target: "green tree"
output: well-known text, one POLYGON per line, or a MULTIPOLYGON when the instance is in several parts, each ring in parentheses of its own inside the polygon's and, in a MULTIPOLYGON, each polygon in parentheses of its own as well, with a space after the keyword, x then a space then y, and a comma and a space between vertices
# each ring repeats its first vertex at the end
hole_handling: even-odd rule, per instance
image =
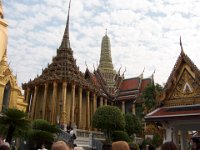
POLYGON ((118 107, 114 106, 101 106, 103 107, 99 107, 93 116, 92 121, 92 123, 93 127, 101 129, 105 131, 107 136, 108 140, 110 140, 110 136, 113 131, 118 130, 123 130, 125 126, 125 121, 123 115, 121 111, 118 107))
POLYGON ((114 131, 112 134, 112 139, 113 143, 115 141, 123 141, 130 142, 130 138, 128 134, 126 133, 128 132, 122 131, 114 131))
POLYGON ((125 117, 125 123, 126 121, 125 129, 129 136, 130 136, 134 133, 136 134, 140 134, 142 130, 142 124, 138 117, 130 113, 126 113, 124 117, 125 117))
POLYGON ((157 99, 158 95, 160 95, 163 89, 163 87, 161 85, 152 83, 153 84, 149 84, 145 89, 142 94, 143 100, 144 98, 144 103, 148 113, 150 111, 153 109, 154 109, 157 104, 157 99))
POLYGON ((59 132, 60 130, 57 126, 53 125, 51 125, 48 121, 40 119, 37 119, 32 122, 32 127, 28 134, 29 142, 30 145, 36 145, 36 147, 40 148, 42 144, 44 144, 48 146, 49 145, 51 145, 55 138, 55 134, 59 132))
POLYGON ((2 128, 4 128, 4 133, 6 133, 6 141, 10 143, 14 135, 16 136, 20 136, 20 134, 21 134, 28 130, 30 126, 30 122, 27 118, 27 114, 24 112, 20 110, 13 108, 15 109, 6 109, 0 116, 0 123, 2 128))
POLYGON ((154 146, 159 147, 161 144, 162 146, 163 141, 162 137, 158 134, 154 134, 153 138, 152 143, 154 146))

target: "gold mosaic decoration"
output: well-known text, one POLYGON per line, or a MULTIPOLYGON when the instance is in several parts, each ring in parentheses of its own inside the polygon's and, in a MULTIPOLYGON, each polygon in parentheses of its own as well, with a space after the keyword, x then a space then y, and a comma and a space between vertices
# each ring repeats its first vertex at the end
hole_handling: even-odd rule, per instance
POLYGON ((185 98, 190 97, 199 96, 200 90, 198 82, 196 81, 195 80, 191 75, 185 68, 180 79, 176 85, 175 89, 171 96, 171 99, 181 98, 185 98))

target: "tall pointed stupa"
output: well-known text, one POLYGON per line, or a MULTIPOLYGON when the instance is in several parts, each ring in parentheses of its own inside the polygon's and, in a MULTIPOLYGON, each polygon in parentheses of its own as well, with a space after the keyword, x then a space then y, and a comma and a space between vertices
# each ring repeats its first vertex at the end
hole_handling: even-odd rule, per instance
POLYGON ((114 94, 114 88, 115 90, 114 85, 115 85, 114 76, 116 75, 116 71, 114 69, 112 61, 111 52, 111 45, 110 40, 107 34, 107 30, 106 33, 104 37, 102 38, 101 49, 100 62, 98 68, 98 69, 101 73, 103 75, 104 79, 106 82, 106 87, 108 91, 110 94, 114 94))
POLYGON ((8 26, 5 20, 4 19, 4 15, 2 5, 2 1, 0 0, 0 62, 6 50, 7 44, 7 40, 8 36, 7 33, 8 35, 7 30, 7 26, 8 26))

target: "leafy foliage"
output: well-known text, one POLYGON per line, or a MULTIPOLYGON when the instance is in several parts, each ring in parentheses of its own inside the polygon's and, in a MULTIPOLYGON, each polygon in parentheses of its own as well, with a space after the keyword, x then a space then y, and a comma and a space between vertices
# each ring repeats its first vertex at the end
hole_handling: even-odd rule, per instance
POLYGON ((139 150, 139 145, 136 143, 131 142, 130 144, 129 142, 130 150, 139 150))
POLYGON ((32 121, 32 128, 29 132, 28 134, 29 142, 30 145, 37 145, 37 147, 39 147, 43 144, 47 145, 51 145, 55 138, 55 133, 57 133, 61 130, 54 125, 51 125, 50 123, 45 120, 39 119, 32 121))
POLYGON ((99 107, 93 116, 92 121, 92 123, 93 127, 101 129, 106 131, 108 138, 110 138, 110 133, 115 130, 120 130, 124 129, 125 125, 125 121, 123 115, 121 111, 118 107, 114 106, 101 106, 103 107, 99 107))
POLYGON ((123 141, 130 142, 130 139, 127 133, 123 131, 114 131, 112 135, 112 141, 123 141))
POLYGON ((146 145, 152 145, 152 139, 148 138, 144 140, 141 145, 141 148, 144 149, 146 148, 146 145))
POLYGON ((132 114, 128 113, 129 114, 125 114, 125 123, 126 121, 125 129, 129 136, 130 136, 134 133, 138 134, 136 133, 141 133, 142 129, 142 124, 137 116, 136 116, 132 114))
POLYGON ((18 137, 28 130, 30 126, 30 122, 27 118, 27 117, 26 113, 20 110, 13 108, 15 109, 6 109, 2 114, 0 117, 0 120, 1 128, 3 128, 5 129, 4 134, 6 134, 6 141, 10 143, 14 135, 17 137, 18 137))
POLYGON ((144 101, 145 107, 146 107, 148 112, 155 107, 157 102, 156 100, 156 96, 161 93, 162 89, 163 89, 161 85, 157 84, 156 85, 152 84, 149 84, 143 92, 142 94, 144 101))
POLYGON ((157 147, 160 147, 158 146, 162 145, 163 141, 162 137, 158 134, 155 134, 153 137, 152 144, 157 147))

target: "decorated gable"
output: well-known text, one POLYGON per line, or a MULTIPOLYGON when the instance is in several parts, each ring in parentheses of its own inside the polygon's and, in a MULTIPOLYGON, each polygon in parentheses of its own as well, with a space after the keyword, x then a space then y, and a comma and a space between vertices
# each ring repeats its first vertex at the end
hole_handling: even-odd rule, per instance
POLYGON ((198 69, 187 55, 182 51, 181 52, 181 53, 167 82, 165 88, 165 96, 164 101, 163 101, 165 106, 171 106, 186 105, 190 105, 199 103, 200 95, 200 82, 198 79, 200 73, 198 69))

